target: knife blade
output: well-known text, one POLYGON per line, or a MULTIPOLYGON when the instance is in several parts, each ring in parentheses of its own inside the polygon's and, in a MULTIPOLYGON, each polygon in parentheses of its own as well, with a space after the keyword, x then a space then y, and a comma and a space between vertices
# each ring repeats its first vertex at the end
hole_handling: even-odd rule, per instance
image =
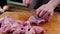
POLYGON ((36 23, 38 19, 39 20, 40 19, 39 15, 36 15, 36 12, 33 8, 33 11, 34 15, 30 16, 28 20, 30 23, 36 23))

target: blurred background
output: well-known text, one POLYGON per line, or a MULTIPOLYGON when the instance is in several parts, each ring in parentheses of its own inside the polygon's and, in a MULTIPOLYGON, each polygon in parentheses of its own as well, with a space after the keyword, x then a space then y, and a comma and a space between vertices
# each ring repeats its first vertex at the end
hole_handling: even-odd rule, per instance
MULTIPOLYGON (((48 2, 50 0, 42 0, 44 1, 40 0, 42 1, 36 0, 34 0, 30 6, 31 8, 36 9, 40 6, 48 2), (40 4, 39 5, 39 3, 40 3, 40 4)), ((7 3, 10 5, 19 7, 20 6, 24 6, 24 3, 23 5, 22 0, 7 0, 7 3)), ((56 11, 60 11, 60 5, 58 5, 55 10, 56 11)))

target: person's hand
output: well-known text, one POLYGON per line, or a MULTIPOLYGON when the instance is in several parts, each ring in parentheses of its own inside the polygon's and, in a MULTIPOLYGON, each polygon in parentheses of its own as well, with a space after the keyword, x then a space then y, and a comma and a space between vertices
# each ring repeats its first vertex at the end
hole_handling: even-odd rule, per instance
POLYGON ((32 0, 23 0, 23 4, 26 6, 29 6, 31 4, 32 0))
POLYGON ((2 7, 4 8, 3 9, 4 11, 9 9, 9 7, 10 6, 6 5, 2 7))
POLYGON ((40 16, 38 17, 45 19, 46 20, 50 19, 48 18, 51 17, 53 14, 55 7, 51 4, 46 4, 44 5, 43 5, 37 9, 36 10, 36 14, 40 16))

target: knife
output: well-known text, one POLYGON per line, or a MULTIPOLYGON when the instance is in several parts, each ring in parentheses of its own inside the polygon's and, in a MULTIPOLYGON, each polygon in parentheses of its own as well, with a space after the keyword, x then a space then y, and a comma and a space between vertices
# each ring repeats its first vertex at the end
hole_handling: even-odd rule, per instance
POLYGON ((40 19, 39 15, 36 15, 36 12, 33 8, 33 11, 34 15, 30 16, 28 20, 26 21, 29 21, 31 23, 36 23, 38 19, 39 20, 40 19))

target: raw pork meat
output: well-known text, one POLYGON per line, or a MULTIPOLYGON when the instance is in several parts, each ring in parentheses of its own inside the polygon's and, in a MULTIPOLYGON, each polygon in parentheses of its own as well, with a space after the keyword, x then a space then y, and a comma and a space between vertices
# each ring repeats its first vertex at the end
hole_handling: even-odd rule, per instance
POLYGON ((30 23, 34 23, 38 25, 41 23, 45 23, 45 20, 41 18, 36 18, 35 16, 31 16, 28 21, 30 21, 30 23))
MULTIPOLYGON (((36 26, 32 27, 30 23, 30 21, 26 21, 24 22, 17 20, 15 20, 8 16, 4 16, 6 17, 0 19, 0 23, 1 25, 0 30, 0 34, 5 34, 13 32, 11 33, 14 34, 40 34, 44 33, 44 29, 40 27, 36 26)), ((43 20, 42 19, 42 21, 43 21, 43 20)))

